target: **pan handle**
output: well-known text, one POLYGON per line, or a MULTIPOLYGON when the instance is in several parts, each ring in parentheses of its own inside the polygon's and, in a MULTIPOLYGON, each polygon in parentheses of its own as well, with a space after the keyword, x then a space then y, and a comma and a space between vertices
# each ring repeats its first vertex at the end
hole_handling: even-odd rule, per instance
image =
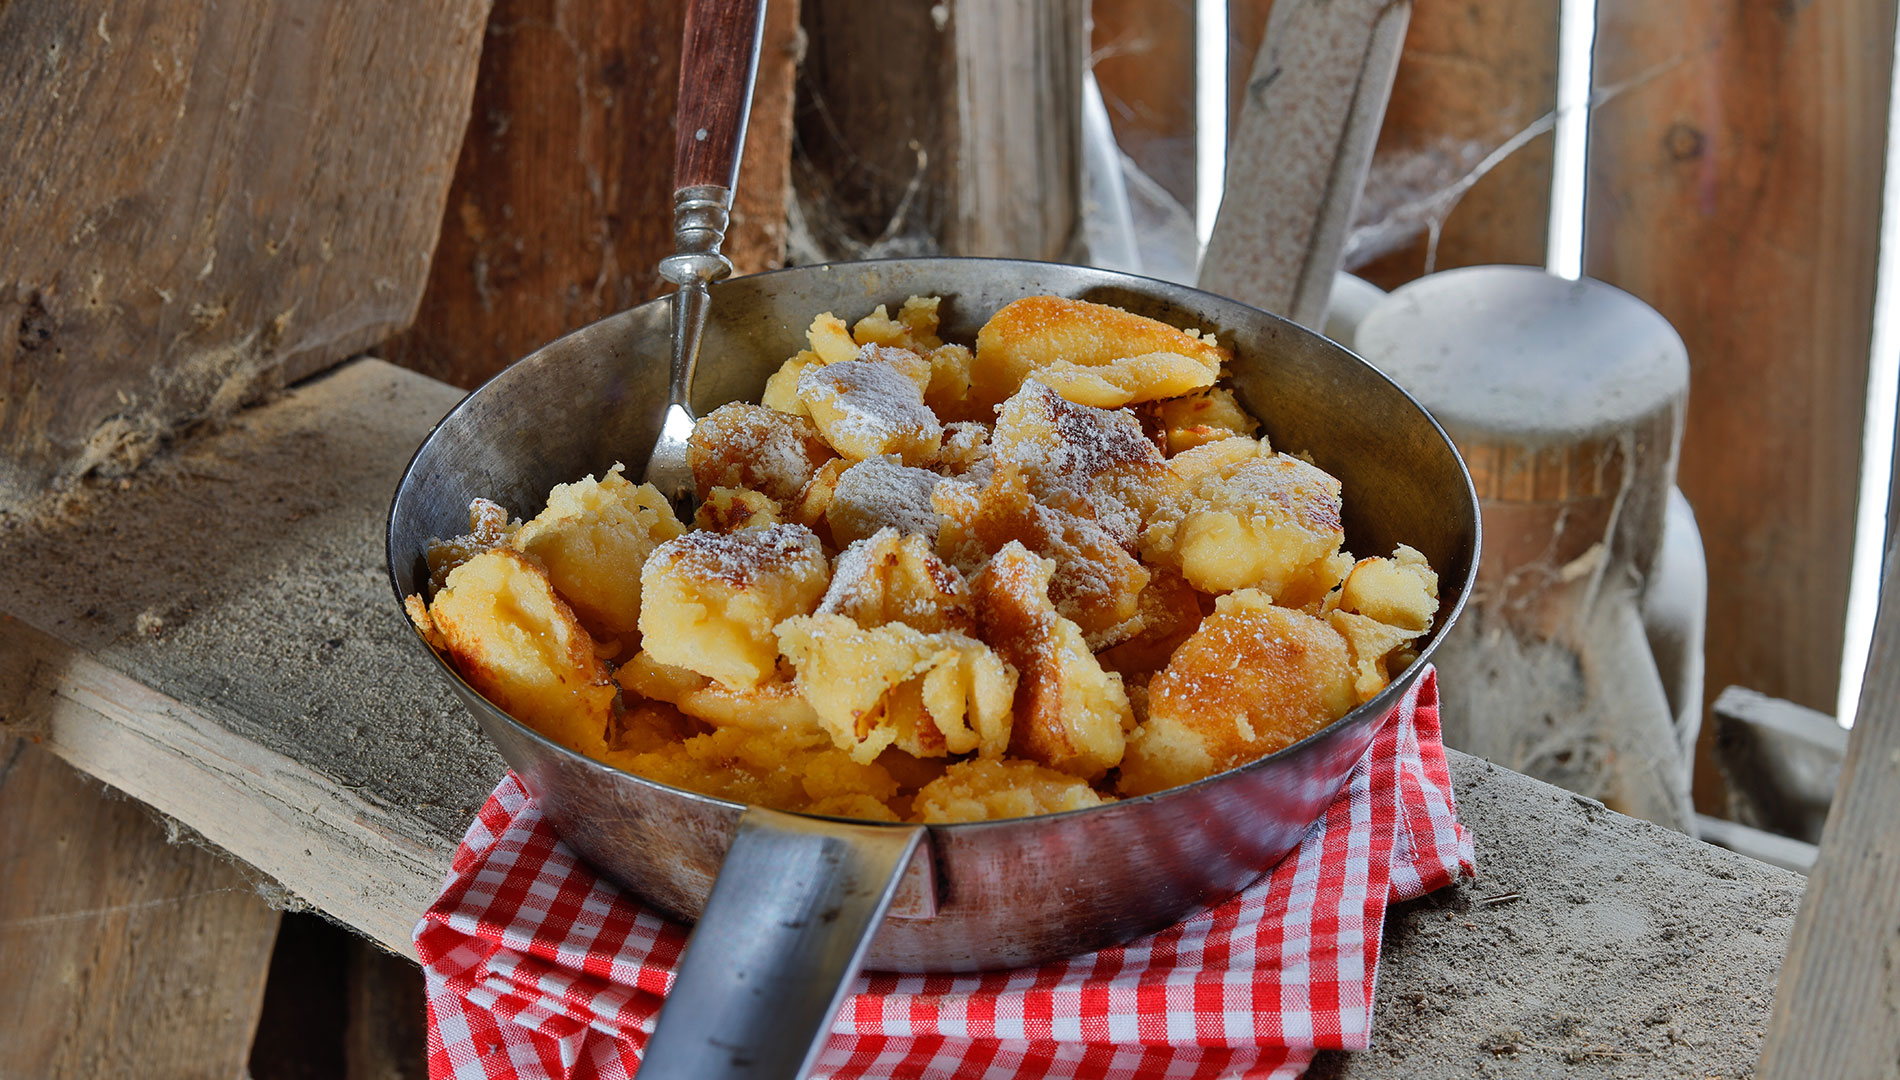
POLYGON ((798 1080, 805 1077, 829 1033, 830 1025, 907 868, 927 834, 923 827, 872 826, 821 820, 751 806, 745 811, 646 1049, 639 1072, 643 1080, 718 1080, 798 1080))

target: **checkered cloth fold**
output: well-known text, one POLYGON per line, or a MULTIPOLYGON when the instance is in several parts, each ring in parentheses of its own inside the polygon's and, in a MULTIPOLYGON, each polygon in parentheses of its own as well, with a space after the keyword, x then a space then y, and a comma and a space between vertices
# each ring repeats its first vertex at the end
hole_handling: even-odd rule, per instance
MULTIPOLYGON (((1440 736, 1435 674, 1427 672, 1393 711, 1340 794, 1295 850, 1267 876, 1229 901, 1134 943, 1039 968, 963 976, 860 975, 813 1073, 826 1078, 1134 1078, 1296 1077, 1322 1048, 1361 1049, 1368 1043, 1381 931, 1387 903, 1417 897, 1475 872, 1470 837, 1459 823, 1440 736)), ((684 946, 686 931, 601 879, 560 841, 511 772, 484 805, 455 855, 451 878, 414 933, 428 988, 432 1078, 614 1078, 632 1075, 684 946)))

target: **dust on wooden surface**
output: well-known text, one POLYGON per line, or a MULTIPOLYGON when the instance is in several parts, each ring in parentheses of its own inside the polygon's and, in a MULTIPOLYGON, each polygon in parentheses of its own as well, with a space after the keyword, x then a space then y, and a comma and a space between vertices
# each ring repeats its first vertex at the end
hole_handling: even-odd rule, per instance
POLYGON ((412 812, 435 836, 457 837, 505 768, 427 661, 393 598, 382 556, 385 507, 404 466, 430 425, 459 397, 450 387, 381 363, 359 362, 299 387, 269 406, 249 411, 123 481, 86 485, 32 517, 0 510, 0 561, 30 570, 0 582, 0 606, 148 686, 200 708, 240 735, 309 766, 371 801, 412 812))
POLYGON ((1479 879, 1394 908, 1388 914, 1371 1049, 1360 1054, 1325 1054, 1308 1075, 1316 1080, 1563 1076, 1572 1079, 1752 1077, 1802 887, 1799 876, 1609 811, 1597 803, 1455 752, 1451 762, 1462 819, 1474 829, 1479 879))

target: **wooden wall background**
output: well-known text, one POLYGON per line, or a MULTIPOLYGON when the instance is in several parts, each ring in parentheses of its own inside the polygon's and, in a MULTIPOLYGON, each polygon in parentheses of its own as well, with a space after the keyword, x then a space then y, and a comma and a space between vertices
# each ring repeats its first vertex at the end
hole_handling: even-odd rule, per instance
MULTIPOLYGON (((1766 5, 1737 0, 1600 0, 1595 81, 1607 98, 1592 113, 1585 272, 1644 298, 1673 323, 1688 345, 1692 378, 1679 482, 1696 509, 1710 567, 1707 689, 1709 698, 1734 683, 1830 713, 1835 712, 1859 482, 1895 29, 1895 6, 1885 0, 1766 5)), ((1703 812, 1726 813, 1721 780, 1707 754, 1713 725, 1705 725, 1695 794, 1703 812)))
MULTIPOLYGON (((380 356, 459 386, 472 388, 543 343, 663 292, 656 262, 674 250, 671 167, 684 7, 675 0, 496 0, 483 40, 479 74, 429 276, 413 326, 378 347, 380 356)), ((767 17, 753 108, 726 249, 741 274, 782 264, 793 72, 799 47, 798 0, 772 0, 767 17)))
POLYGON ((0 115, 0 348, 0 513, 90 473, 113 475, 135 468, 181 430, 223 418, 288 380, 300 378, 387 338, 415 317, 473 87, 488 0, 388 4, 375 0, 228 5, 192 0, 13 0, 0 4, 0 81, 7 102, 0 115))

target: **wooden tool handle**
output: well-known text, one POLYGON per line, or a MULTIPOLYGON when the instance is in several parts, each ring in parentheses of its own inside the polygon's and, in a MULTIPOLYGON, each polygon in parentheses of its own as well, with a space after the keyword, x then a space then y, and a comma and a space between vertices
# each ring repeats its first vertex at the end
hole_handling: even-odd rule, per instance
POLYGON ((678 107, 675 188, 709 185, 733 189, 746 128, 761 43, 765 0, 689 0, 685 19, 678 107))

